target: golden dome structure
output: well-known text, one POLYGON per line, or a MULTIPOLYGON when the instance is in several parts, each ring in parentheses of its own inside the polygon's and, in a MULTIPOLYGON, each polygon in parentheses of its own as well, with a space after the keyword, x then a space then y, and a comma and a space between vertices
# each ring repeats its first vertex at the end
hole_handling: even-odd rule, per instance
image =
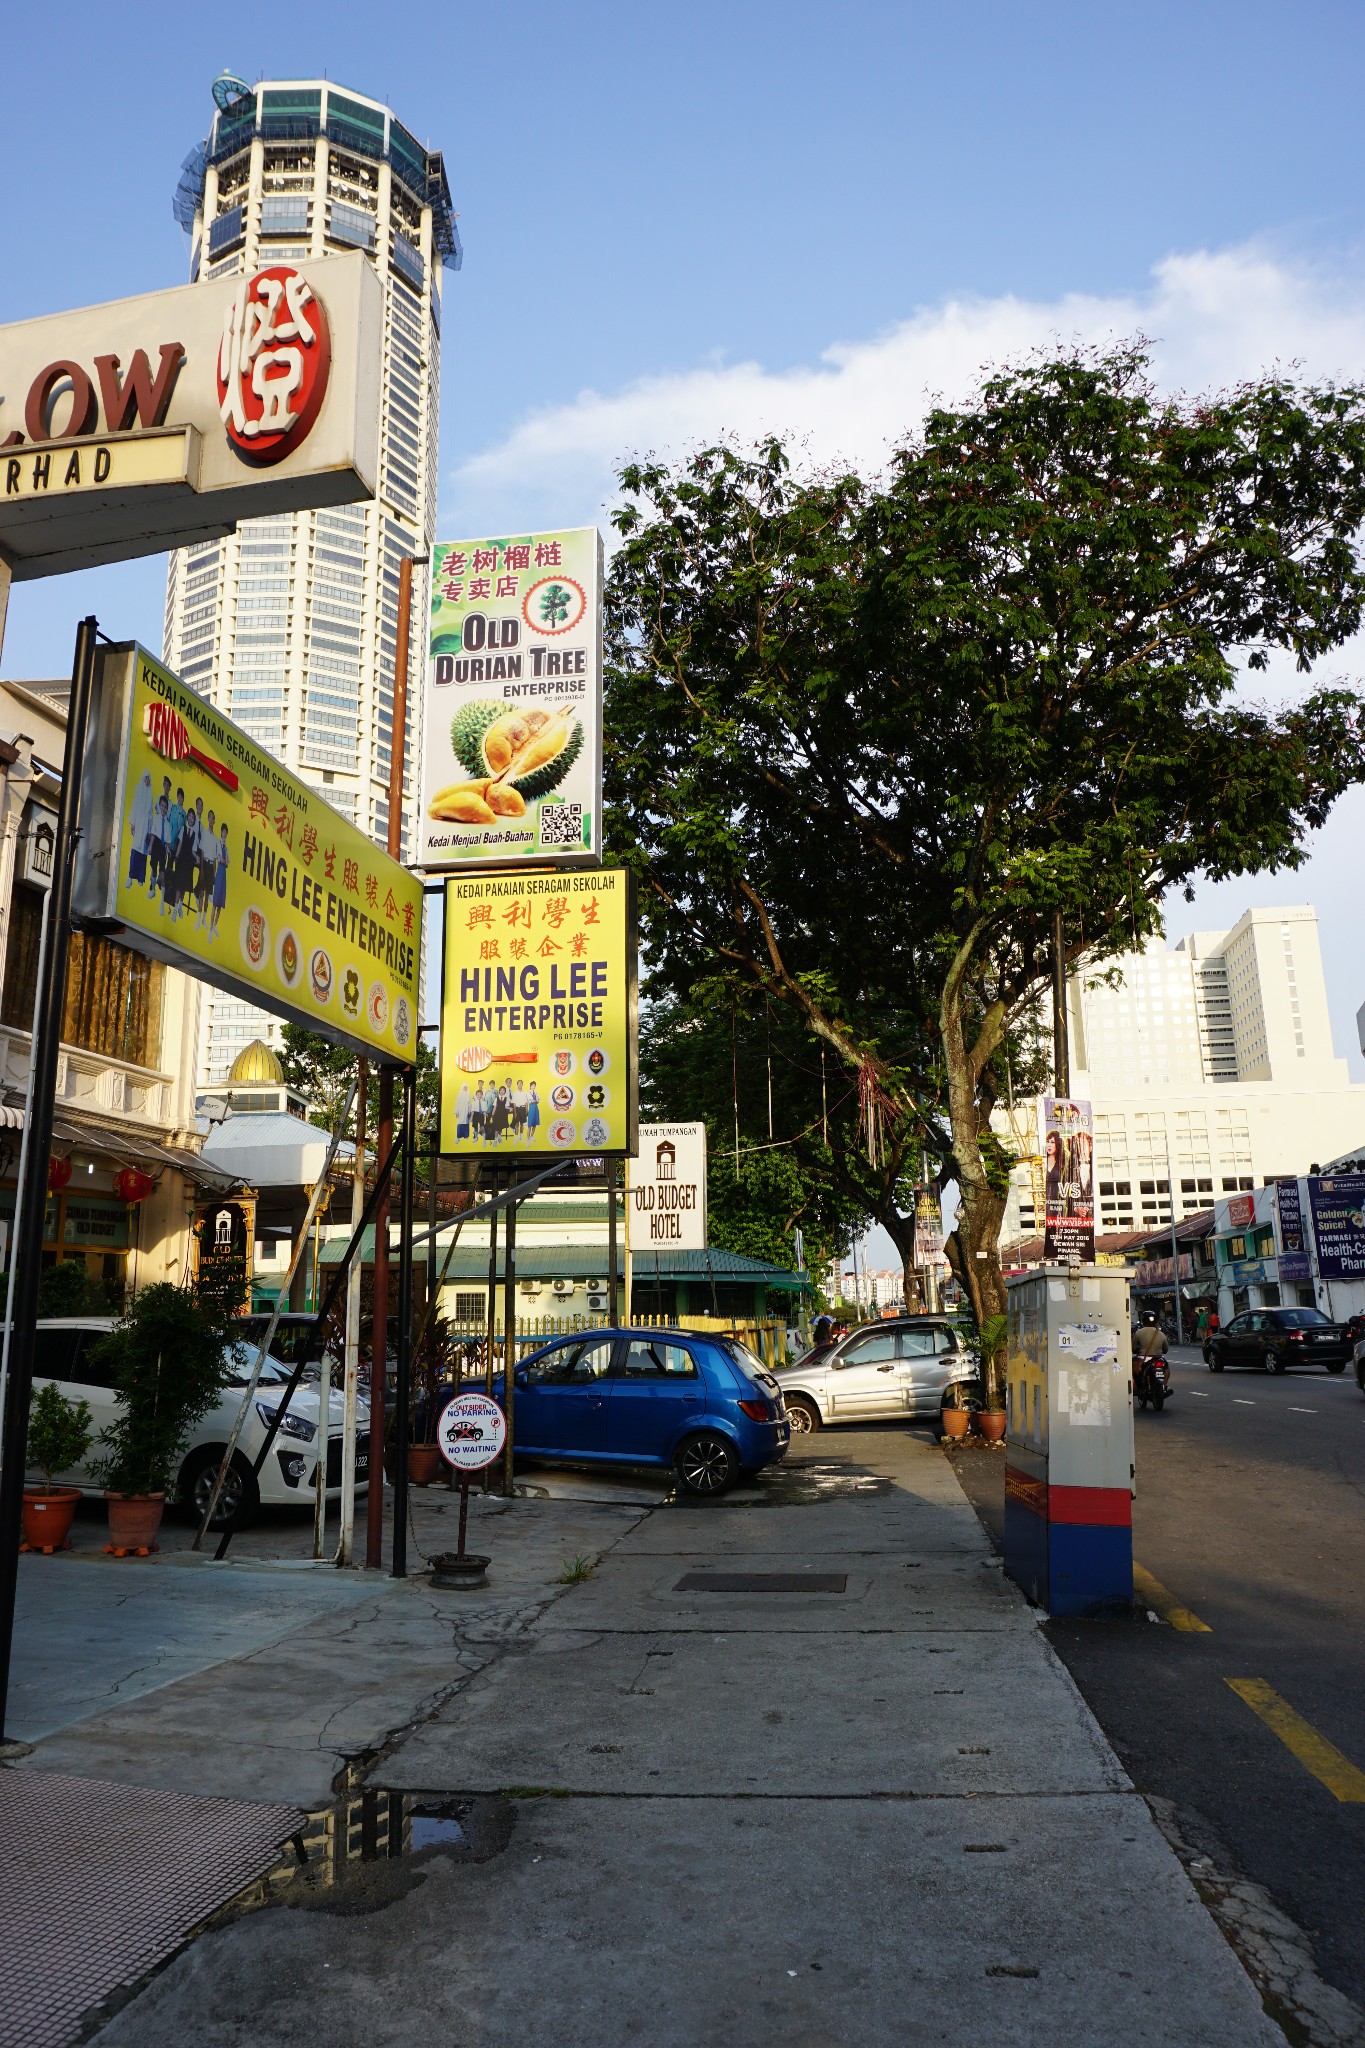
POLYGON ((278 1056, 267 1043, 258 1039, 248 1044, 233 1062, 228 1077, 228 1086, 233 1088, 265 1085, 280 1088, 284 1085, 283 1070, 278 1056))

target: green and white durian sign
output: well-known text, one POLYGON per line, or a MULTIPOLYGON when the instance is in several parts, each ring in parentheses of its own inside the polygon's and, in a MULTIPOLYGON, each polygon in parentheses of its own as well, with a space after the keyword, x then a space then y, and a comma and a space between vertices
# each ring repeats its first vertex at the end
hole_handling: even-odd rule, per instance
POLYGON ((601 600, 603 552, 600 534, 592 527, 437 544, 433 549, 430 641, 424 733, 423 812, 418 863, 432 870, 601 863, 601 600))

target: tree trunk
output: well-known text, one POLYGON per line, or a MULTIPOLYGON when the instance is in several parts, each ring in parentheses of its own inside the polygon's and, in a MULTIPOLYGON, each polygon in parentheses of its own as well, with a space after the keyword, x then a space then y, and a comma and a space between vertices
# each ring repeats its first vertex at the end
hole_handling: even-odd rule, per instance
POLYGON ((999 1040, 1002 1018, 992 1011, 981 1024, 975 1044, 968 1049, 962 1007, 962 985, 978 934, 973 931, 963 942, 945 980, 939 1025, 944 1049, 950 1124, 961 1206, 953 1241, 956 1252, 954 1269, 975 1314, 981 1341, 983 1376, 988 1404, 1003 1403, 1005 1384, 1005 1348, 1003 1323, 1008 1301, 999 1259, 999 1235, 1008 1193, 1008 1172, 989 1124, 989 1104, 979 1099, 982 1076, 999 1040))

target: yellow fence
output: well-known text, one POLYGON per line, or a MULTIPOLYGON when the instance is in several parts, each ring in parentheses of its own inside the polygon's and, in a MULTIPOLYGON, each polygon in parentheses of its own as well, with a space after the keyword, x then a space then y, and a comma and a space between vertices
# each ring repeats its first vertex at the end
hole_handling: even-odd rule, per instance
MULTIPOLYGON (((697 1315, 633 1316, 629 1328, 687 1329, 702 1334, 730 1335, 758 1354, 770 1370, 783 1364, 786 1353, 785 1325, 779 1320, 697 1315)), ((520 1353, 553 1339, 609 1326, 607 1316, 572 1315, 564 1317, 516 1317, 515 1337, 520 1353)), ((465 1347, 469 1366, 482 1359, 487 1335, 486 1321, 462 1319, 448 1324, 453 1341, 465 1347)), ((505 1322, 500 1298, 494 1320, 494 1350, 501 1350, 505 1334, 505 1322)))

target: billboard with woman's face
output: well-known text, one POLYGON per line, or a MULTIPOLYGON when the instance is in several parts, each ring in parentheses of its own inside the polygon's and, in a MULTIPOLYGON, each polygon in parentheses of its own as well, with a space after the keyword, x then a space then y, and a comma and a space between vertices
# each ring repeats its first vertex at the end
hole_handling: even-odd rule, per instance
POLYGON ((1043 1097, 1040 1104, 1040 1139, 1044 1162, 1044 1261, 1067 1264, 1093 1263, 1095 1255, 1092 1106, 1089 1102, 1068 1098, 1043 1097))

